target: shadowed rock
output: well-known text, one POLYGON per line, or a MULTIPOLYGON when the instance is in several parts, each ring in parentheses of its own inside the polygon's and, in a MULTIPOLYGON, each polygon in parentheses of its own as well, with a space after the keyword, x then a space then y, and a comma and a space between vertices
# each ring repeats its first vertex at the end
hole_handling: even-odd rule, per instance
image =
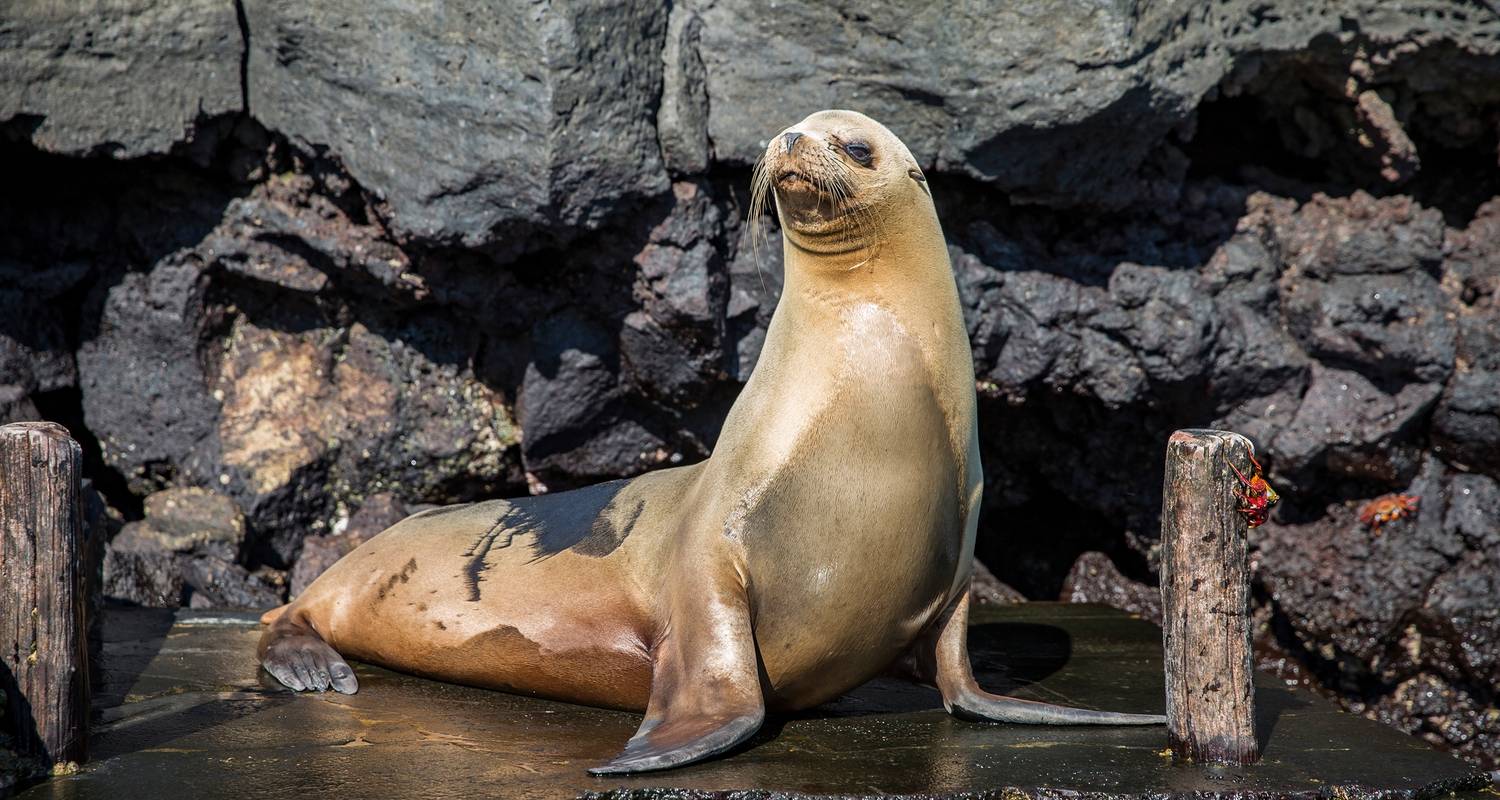
POLYGON ((284 594, 285 575, 271 569, 250 570, 243 566, 246 528, 244 516, 231 498, 204 489, 182 488, 163 490, 145 498, 145 520, 127 523, 108 545, 104 561, 103 595, 112 600, 144 605, 173 607, 184 604, 200 608, 228 607, 263 608, 279 604, 284 594))
POLYGON ((1099 603, 1132 613, 1160 625, 1162 617, 1162 605, 1161 590, 1132 580, 1122 575, 1107 555, 1097 552, 1084 553, 1075 563, 1064 582, 1060 600, 1071 603, 1099 603))

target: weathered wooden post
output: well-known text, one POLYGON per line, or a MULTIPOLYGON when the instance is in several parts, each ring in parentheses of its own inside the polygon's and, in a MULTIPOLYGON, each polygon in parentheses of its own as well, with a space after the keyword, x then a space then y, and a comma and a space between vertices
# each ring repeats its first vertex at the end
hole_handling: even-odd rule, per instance
POLYGON ((6 721, 19 752, 54 765, 84 760, 89 707, 85 581, 82 554, 84 539, 81 503, 81 449, 64 427, 47 422, 26 422, 0 426, 0 660, 5 672, 0 674, 0 686, 7 694, 6 721))
POLYGON ((1243 488, 1230 464, 1251 478, 1251 443, 1239 434, 1214 430, 1179 430, 1171 436, 1167 449, 1162 518, 1162 587, 1168 738, 1175 759, 1183 761, 1249 764, 1259 759, 1254 720, 1249 602, 1250 582, 1247 552, 1247 519, 1236 510, 1240 502, 1234 492, 1243 488))

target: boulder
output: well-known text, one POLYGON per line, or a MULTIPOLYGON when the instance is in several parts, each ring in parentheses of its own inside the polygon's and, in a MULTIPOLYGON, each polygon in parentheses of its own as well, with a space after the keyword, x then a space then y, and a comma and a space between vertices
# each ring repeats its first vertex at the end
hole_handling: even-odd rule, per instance
MULTIPOLYGON (((1241 0, 1184 10, 1127 5, 1087 7, 1050 3, 998 8, 980 2, 915 8, 896 2, 863 3, 857 8, 794 2, 777 7, 774 24, 768 24, 764 7, 753 0, 696 0, 673 5, 673 31, 680 31, 664 81, 673 92, 663 124, 676 142, 710 141, 720 163, 752 165, 774 131, 822 108, 855 108, 883 121, 907 144, 922 166, 984 181, 1016 198, 1062 205, 1123 206, 1172 198, 1184 165, 1160 146, 1174 130, 1190 136, 1194 110, 1205 97, 1249 79, 1269 58, 1324 42, 1349 42, 1364 36, 1383 42, 1399 41, 1417 31, 1492 55, 1498 19, 1489 14, 1437 17, 1416 9, 1362 1, 1350 7, 1292 2, 1257 5, 1241 0), (701 73, 706 89, 701 99, 686 90, 701 73)), ((1329 99, 1355 108, 1358 101, 1329 90, 1329 99)))
POLYGON ((1375 530, 1358 521, 1358 509, 1367 498, 1333 506, 1315 520, 1300 524, 1269 524, 1257 530, 1259 574, 1275 602, 1307 649, 1327 662, 1342 663, 1355 672, 1381 654, 1405 617, 1423 605, 1429 586, 1466 550, 1462 537, 1443 524, 1444 486, 1442 466, 1429 459, 1410 485, 1402 487, 1402 492, 1421 498, 1421 512, 1375 530))
POLYGON ((122 474, 134 493, 143 496, 178 481, 206 484, 216 477, 213 467, 218 457, 213 425, 219 409, 204 381, 197 343, 208 316, 203 302, 207 280, 200 260, 190 255, 170 256, 149 272, 129 273, 106 293, 98 333, 80 346, 78 353, 79 379, 85 420, 100 444, 105 462, 122 474))
POLYGON ((39 0, 13 0, 0 9, 0 72, 7 76, 0 88, 0 128, 44 151, 82 156, 100 155, 123 159, 166 154, 215 131, 209 121, 243 110, 241 64, 244 42, 235 4, 211 0, 187 0, 165 3, 148 0, 104 0, 82 7, 39 0))
POLYGON ((221 447, 221 483, 242 500, 254 522, 270 563, 290 565, 307 526, 331 510, 309 505, 303 497, 318 496, 326 503, 392 487, 440 498, 449 485, 493 485, 507 477, 507 449, 515 443, 515 429, 497 392, 471 378, 463 349, 454 355, 423 351, 422 339, 454 345, 448 324, 413 320, 387 338, 359 323, 291 332, 242 319, 236 324, 213 385, 215 395, 222 398, 215 432, 221 447))
POLYGON ((1025 596, 1015 589, 1000 581, 991 571, 976 559, 973 564, 973 574, 969 590, 972 603, 978 606, 995 605, 1005 605, 1026 602, 1025 596))
POLYGON ((147 497, 144 504, 144 521, 129 523, 113 541, 118 547, 130 539, 133 549, 148 549, 187 554, 212 555, 227 561, 239 560, 245 540, 245 521, 243 515, 232 499, 221 494, 198 488, 176 488, 155 493, 147 497))
POLYGON ((1348 707, 1470 756, 1488 759, 1500 733, 1499 721, 1486 708, 1490 689, 1500 677, 1500 622, 1493 604, 1500 569, 1500 484, 1485 476, 1448 472, 1435 460, 1429 460, 1406 492, 1422 498, 1419 513, 1372 530, 1356 519, 1361 501, 1329 509, 1321 519, 1303 524, 1270 524, 1256 530, 1254 561, 1279 621, 1262 633, 1275 638, 1278 625, 1291 637, 1265 646, 1301 649, 1305 662, 1323 685, 1345 692, 1348 707))
POLYGON ((328 151, 346 167, 350 176, 379 200, 397 234, 433 243, 514 250, 535 245, 516 236, 568 238, 569 231, 594 228, 618 205, 665 192, 669 186, 656 138, 653 113, 660 90, 666 24, 666 3, 547 4, 511 7, 468 1, 445 4, 439 12, 395 2, 290 4, 250 0, 243 5, 250 35, 247 75, 249 110, 256 119, 303 146, 328 151))
POLYGON ((1102 603, 1137 615, 1160 626, 1162 619, 1162 602, 1159 588, 1148 586, 1123 575, 1105 553, 1089 552, 1079 557, 1065 579, 1059 599, 1064 602, 1077 603, 1102 603))
POLYGON ((1479 208, 1466 230, 1451 230, 1446 246, 1452 251, 1446 261, 1443 282, 1446 289, 1456 297, 1457 349, 1454 374, 1432 418, 1435 452, 1461 469, 1479 470, 1493 477, 1500 477, 1500 393, 1494 389, 1500 382, 1500 201, 1492 200, 1479 208))
POLYGON ((309 180, 284 179, 261 185, 250 196, 227 204, 223 221, 195 246, 175 251, 146 272, 129 272, 104 293, 98 331, 78 351, 84 415, 107 464, 120 472, 137 495, 176 485, 216 486, 235 499, 249 516, 254 557, 277 568, 289 568, 307 530, 328 529, 336 503, 398 485, 416 496, 447 502, 466 492, 517 483, 516 431, 502 393, 475 377, 478 331, 446 314, 421 309, 421 286, 404 270, 386 273, 400 251, 354 223, 338 205, 314 193, 309 180), (383 297, 393 308, 352 322, 348 313, 328 313, 329 304, 372 303, 383 297), (289 236, 313 245, 288 245, 289 236))
POLYGON ((1351 476, 1395 485, 1413 477, 1421 454, 1420 433, 1443 388, 1440 384, 1416 383, 1402 385, 1395 394, 1387 393, 1360 373, 1312 366, 1308 387, 1294 416, 1269 439, 1269 451, 1276 457, 1279 469, 1303 481, 1351 476))
POLYGON ((246 535, 245 517, 230 497, 199 488, 174 488, 151 494, 144 503, 145 519, 126 524, 109 544, 104 558, 103 595, 112 600, 150 606, 208 608, 265 608, 279 604, 284 597, 284 574, 265 568, 252 571, 243 566, 246 535))

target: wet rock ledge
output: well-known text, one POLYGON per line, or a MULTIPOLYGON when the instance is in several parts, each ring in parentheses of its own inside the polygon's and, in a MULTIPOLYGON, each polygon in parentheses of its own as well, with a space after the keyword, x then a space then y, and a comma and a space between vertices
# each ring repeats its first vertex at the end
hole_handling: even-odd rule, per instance
MULTIPOLYGON (((209 799, 293 793, 306 786, 334 786, 352 796, 674 798, 924 797, 929 798, 1162 798, 1416 800, 1462 792, 1476 800, 1487 779, 1472 766, 1377 723, 1341 712, 1311 692, 1266 681, 1259 689, 1257 709, 1265 760, 1250 768, 1180 766, 1163 756, 1163 727, 1061 727, 965 723, 943 712, 936 690, 882 678, 811 712, 771 720, 751 742, 720 759, 660 773, 594 779, 585 770, 612 757, 640 723, 637 715, 445 684, 358 664, 359 693, 295 694, 258 676, 253 654, 259 631, 255 613, 124 608, 108 612, 92 761, 79 772, 21 793, 20 800, 80 800, 184 794, 209 799)), ((980 683, 1020 696, 1094 707, 1161 711, 1163 694, 1160 634, 1156 627, 1104 606, 1032 603, 977 610, 971 621, 970 642, 980 683)))

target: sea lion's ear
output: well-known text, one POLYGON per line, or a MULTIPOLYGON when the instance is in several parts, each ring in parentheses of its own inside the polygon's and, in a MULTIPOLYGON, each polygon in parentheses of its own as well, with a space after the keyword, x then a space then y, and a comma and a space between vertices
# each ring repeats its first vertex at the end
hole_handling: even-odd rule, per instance
POLYGON ((930 190, 926 181, 925 177, 919 168, 914 167, 908 170, 908 175, 920 185, 924 191, 930 196, 930 190))

